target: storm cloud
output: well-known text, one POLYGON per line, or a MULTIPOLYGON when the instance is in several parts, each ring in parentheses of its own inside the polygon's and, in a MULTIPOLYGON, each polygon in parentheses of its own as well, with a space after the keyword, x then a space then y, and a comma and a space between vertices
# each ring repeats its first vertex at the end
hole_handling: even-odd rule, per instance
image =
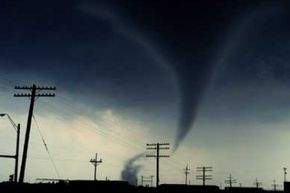
MULTIPOLYGON (((128 1, 124 2, 116 1, 86 1, 74 2, 60 1, 50 1, 43 4, 36 1, 24 4, 20 2, 12 6, 13 3, 4 1, 1 6, 3 10, 10 10, 1 12, 1 49, 0 63, 4 74, 24 82, 39 80, 52 83, 76 97, 78 101, 99 108, 112 107, 124 112, 129 111, 135 111, 144 112, 142 116, 165 117, 176 123, 177 131, 174 149, 184 140, 196 119, 215 67, 216 53, 223 55, 222 51, 230 28, 247 9, 259 10, 260 2, 242 1, 234 4, 230 2, 200 1, 191 2, 187 1, 180 3, 168 2, 163 6, 165 1, 160 0, 153 3, 146 1, 128 1)), ((274 26, 268 31, 264 25, 260 26, 262 35, 254 35, 258 30, 250 31, 230 41, 251 40, 225 50, 230 50, 225 63, 223 59, 221 63, 226 66, 220 73, 215 84, 217 90, 229 82, 248 83, 252 81, 256 83, 263 83, 262 79, 271 78, 285 83, 288 79, 288 70, 287 59, 288 47, 283 47, 279 37, 271 42, 264 41, 274 34, 282 26, 287 26, 288 13, 284 13, 278 17, 273 17, 266 26, 274 26), (270 57, 269 52, 276 55, 270 57)), ((287 28, 283 28, 281 37, 287 37, 287 28)))

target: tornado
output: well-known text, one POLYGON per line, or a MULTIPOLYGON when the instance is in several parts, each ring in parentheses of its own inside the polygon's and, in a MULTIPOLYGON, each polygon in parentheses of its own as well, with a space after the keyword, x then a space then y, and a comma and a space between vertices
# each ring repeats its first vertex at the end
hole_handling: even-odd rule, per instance
MULTIPOLYGON (((205 92, 216 81, 219 68, 224 68, 230 57, 233 57, 237 51, 239 45, 247 34, 250 27, 252 25, 259 22, 265 22, 268 17, 279 11, 279 7, 271 7, 267 5, 241 15, 236 20, 234 24, 226 34, 224 42, 221 47, 216 51, 216 55, 212 61, 206 60, 207 57, 203 57, 197 54, 192 54, 186 53, 182 55, 178 54, 174 54, 175 60, 180 62, 179 65, 168 64, 174 69, 179 87, 180 97, 180 113, 177 126, 177 133, 175 141, 175 145, 173 151, 174 152, 185 138, 196 120, 196 117, 205 92), (201 61, 194 58, 201 58, 201 61)), ((173 48, 170 53, 176 53, 173 48)))
POLYGON ((178 85, 179 85, 180 99, 180 105, 179 110, 180 112, 177 125, 177 132, 173 149, 174 153, 182 141, 183 141, 193 125, 197 115, 201 101, 203 97, 204 93, 208 86, 212 70, 212 65, 209 63, 196 61, 196 63, 184 63, 181 65, 175 66, 171 66, 175 69, 178 85))
POLYGON ((121 179, 128 182, 129 184, 133 185, 137 185, 138 174, 140 170, 143 166, 139 164, 135 164, 136 161, 140 159, 140 158, 144 156, 144 153, 140 153, 126 161, 124 168, 121 173, 121 179))
MULTIPOLYGON (((167 57, 171 60, 166 64, 171 67, 175 74, 180 96, 179 113, 177 124, 177 132, 173 149, 174 153, 185 138, 195 123, 200 106, 201 106, 203 97, 206 91, 213 85, 217 78, 220 68, 225 68, 229 58, 234 56, 238 49, 239 44, 244 40, 251 26, 257 23, 265 22, 268 18, 274 14, 282 11, 278 3, 277 6, 271 7, 273 6, 266 5, 237 16, 238 17, 233 24, 226 28, 225 29, 226 34, 220 35, 225 38, 223 42, 218 42, 215 38, 211 39, 214 43, 203 46, 207 40, 205 37, 215 36, 211 33, 207 36, 197 36, 195 44, 201 47, 194 46, 194 42, 188 40, 182 36, 184 29, 179 29, 179 32, 171 32, 168 30, 163 31, 163 35, 165 38, 163 43, 165 44, 164 49, 167 57), (171 40, 169 35, 176 37, 175 40, 171 40)), ((206 34, 208 32, 204 31, 202 32, 206 34)))
MULTIPOLYGON (((118 14, 108 7, 90 5, 86 4, 79 7, 82 12, 98 18, 105 18, 115 31, 130 39, 140 45, 150 55, 155 62, 163 67, 165 66, 172 71, 176 78, 176 83, 179 89, 180 101, 177 120, 177 132, 174 144, 173 151, 174 153, 189 132, 195 120, 204 93, 207 88, 212 71, 212 66, 209 60, 211 51, 210 48, 215 36, 211 32, 214 25, 209 28, 196 28, 200 23, 195 23, 188 19, 188 15, 176 15, 169 10, 177 8, 175 3, 168 3, 166 7, 158 0, 156 4, 138 3, 137 1, 129 0, 126 3, 122 3, 123 12, 119 12, 127 14, 118 14), (152 10, 157 14, 152 21, 152 15, 150 14, 152 10), (174 24, 174 28, 167 23, 170 19, 174 24), (155 26, 161 26, 156 32, 155 26), (130 2, 131 6, 125 6, 130 2)), ((211 17, 204 14, 194 14, 191 9, 197 9, 195 4, 189 3, 184 3, 179 7, 184 13, 188 13, 193 18, 203 18, 209 22, 211 17)), ((130 159, 126 166, 130 168, 132 164, 138 156, 130 159)), ((132 167, 133 171, 138 172, 138 168, 132 167)), ((200 5, 200 8, 206 8, 206 5, 200 5)), ((128 172, 129 170, 123 170, 128 172)))

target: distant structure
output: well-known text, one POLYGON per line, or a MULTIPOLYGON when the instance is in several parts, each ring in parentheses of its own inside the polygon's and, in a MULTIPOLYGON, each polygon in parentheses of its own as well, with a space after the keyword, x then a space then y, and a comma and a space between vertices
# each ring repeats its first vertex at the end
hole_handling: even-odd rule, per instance
POLYGON ((30 104, 27 122, 24 145, 23 150, 22 160, 20 173, 19 180, 20 183, 23 183, 24 180, 26 163, 28 147, 29 143, 29 138, 30 134, 31 124, 33 113, 35 98, 44 97, 53 97, 56 95, 53 93, 40 93, 41 91, 48 90, 56 90, 56 88, 54 87, 40 87, 33 84, 33 86, 31 87, 24 86, 20 87, 21 86, 15 86, 15 89, 18 90, 29 90, 30 92, 31 93, 26 93, 14 94, 14 97, 30 97, 30 104))
POLYGON ((273 187, 273 191, 277 191, 277 186, 279 185, 276 184, 276 180, 274 178, 272 186, 273 187))
POLYGON ((98 180, 97 179, 96 176, 97 170, 97 166, 103 162, 101 158, 99 161, 97 157, 97 152, 95 155, 95 158, 90 160, 90 163, 92 163, 94 167, 94 181, 98 180))
POLYGON ((146 157, 155 157, 156 159, 156 187, 160 186, 159 185, 159 158, 163 157, 163 158, 167 157, 167 158, 171 156, 167 155, 160 155, 160 150, 169 150, 169 147, 167 147, 171 144, 167 143, 154 143, 152 144, 146 144, 147 148, 147 150, 156 150, 156 155, 146 155, 146 157))
POLYGON ((188 165, 187 163, 185 170, 184 168, 185 180, 185 185, 189 184, 188 183, 188 175, 190 170, 188 166, 188 165))
POLYGON ((231 187, 232 187, 233 184, 237 183, 236 179, 233 178, 231 174, 230 174, 228 178, 228 179, 225 180, 225 184, 228 184, 230 188, 231 187))
POLYGON ((283 168, 284 174, 284 182, 286 182, 287 169, 286 167, 283 168))
POLYGON ((141 176, 141 186, 147 185, 145 186, 147 186, 149 182, 151 188, 152 186, 153 188, 153 177, 155 176, 152 175, 148 177, 144 176, 141 176))
POLYGON ((197 167, 196 170, 198 172, 202 172, 202 173, 201 175, 197 175, 196 178, 198 180, 202 180, 203 184, 204 187, 206 183, 206 180, 212 180, 212 175, 206 175, 206 172, 210 172, 212 171, 212 167, 208 167, 204 166, 202 167, 197 167))
MULTIPOLYGON (((13 181, 16 183, 17 183, 18 175, 18 168, 19 154, 19 150, 20 134, 20 124, 16 124, 12 119, 9 114, 5 113, 1 113, 0 116, 0 117, 7 116, 10 122, 14 128, 17 134, 16 143, 16 150, 15 155, 0 155, 0 158, 11 158, 15 159, 14 173, 12 177, 13 177, 13 181)), ((9 181, 12 181, 10 180, 11 176, 9 176, 9 181)))
POLYGON ((36 181, 40 183, 49 183, 53 184, 60 183, 64 183, 68 184, 70 180, 68 179, 60 179, 46 178, 36 178, 36 181))
POLYGON ((259 187, 263 184, 262 183, 261 181, 260 183, 256 177, 254 184, 254 186, 257 188, 261 188, 259 187))

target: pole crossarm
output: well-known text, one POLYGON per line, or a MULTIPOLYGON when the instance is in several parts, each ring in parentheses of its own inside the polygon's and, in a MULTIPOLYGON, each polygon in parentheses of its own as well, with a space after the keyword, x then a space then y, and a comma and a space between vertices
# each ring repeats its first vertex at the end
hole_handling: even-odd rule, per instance
MULTIPOLYGON (((33 86, 27 87, 29 86, 16 86, 13 88, 20 90, 32 90, 33 88, 33 86)), ((56 87, 47 87, 41 86, 43 87, 38 86, 34 87, 38 90, 56 90, 56 87)))
POLYGON ((146 146, 156 146, 158 144, 154 143, 148 144, 147 142, 146 146))
MULTIPOLYGON (((49 93, 45 94, 35 94, 35 97, 55 97, 55 94, 49 93)), ((33 95, 29 94, 14 94, 14 97, 30 97, 33 95)))
POLYGON ((15 159, 17 157, 14 155, 0 155, 0 158, 11 158, 15 159))
POLYGON ((158 157, 155 155, 146 155, 146 157, 158 157))
MULTIPOLYGON (((159 155, 158 157, 170 158, 169 157, 171 156, 169 155, 159 155)), ((146 157, 157 157, 156 155, 146 155, 146 157)))
POLYGON ((156 150, 158 148, 154 147, 149 147, 151 148, 145 148, 148 150, 156 150))

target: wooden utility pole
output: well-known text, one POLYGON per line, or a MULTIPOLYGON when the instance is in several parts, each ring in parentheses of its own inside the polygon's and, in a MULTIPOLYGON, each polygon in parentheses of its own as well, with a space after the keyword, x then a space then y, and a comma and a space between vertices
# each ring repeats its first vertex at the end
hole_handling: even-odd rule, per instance
POLYGON ((15 163, 13 179, 14 182, 17 183, 18 175, 18 168, 19 152, 19 148, 20 132, 20 124, 15 125, 17 124, 12 120, 12 119, 9 114, 5 113, 1 113, 0 116, 2 117, 6 115, 13 126, 17 133, 16 146, 16 152, 14 156, 12 155, 0 155, 0 158, 13 158, 15 159, 15 163))
POLYGON ((230 187, 233 187, 231 186, 235 183, 237 183, 235 178, 234 180, 231 174, 230 174, 228 178, 228 179, 225 180, 225 184, 229 184, 230 187))
POLYGON ((97 166, 102 163, 102 159, 98 160, 97 157, 97 152, 95 155, 95 158, 90 160, 90 163, 92 163, 94 167, 94 181, 98 180, 97 179, 96 176, 97 170, 97 166))
POLYGON ((151 175, 150 178, 151 178, 151 182, 150 183, 152 188, 153 186, 153 177, 155 176, 151 175))
POLYGON ((262 183, 258 181, 258 179, 256 177, 254 184, 256 188, 260 188, 260 185, 262 185, 262 183))
MULTIPOLYGON (((148 177, 144 176, 141 176, 141 186, 144 186, 144 182, 145 183, 150 183, 150 187, 153 187, 153 177, 155 176, 152 175, 148 177)), ((145 185, 147 186, 148 184, 145 185)))
POLYGON ((28 90, 31 92, 29 93, 14 94, 14 97, 30 97, 30 104, 27 122, 27 126, 26 129, 24 146, 23 151, 21 167, 19 179, 20 184, 21 182, 22 184, 24 180, 26 163, 28 147, 29 143, 29 138, 30 134, 31 124, 33 113, 35 98, 38 97, 53 97, 56 95, 53 93, 38 93, 44 90, 56 90, 56 88, 54 87, 39 87, 34 84, 33 85, 32 87, 22 86, 24 87, 16 86, 15 89, 20 90, 28 90))
POLYGON ((203 186, 205 186, 206 179, 207 180, 212 180, 212 175, 206 175, 206 172, 210 172, 212 171, 212 167, 208 167, 202 166, 204 167, 197 167, 197 171, 196 169, 197 172, 202 172, 202 175, 197 175, 196 178, 198 180, 202 180, 203 182, 203 186))
POLYGON ((17 182, 18 176, 18 169, 19 153, 19 149, 20 133, 20 124, 17 124, 17 134, 16 147, 15 162, 15 171, 14 178, 14 182, 17 182))
POLYGON ((273 191, 277 191, 277 184, 275 178, 273 181, 272 188, 273 186, 273 191))
POLYGON ((146 157, 156 157, 156 187, 160 186, 159 185, 159 158, 164 157, 162 158, 167 157, 167 158, 171 156, 167 155, 160 155, 160 150, 169 150, 169 147, 167 147, 171 144, 167 143, 156 143, 152 144, 146 144, 147 148, 147 150, 156 150, 156 155, 146 155, 146 157))
POLYGON ((187 163, 185 170, 184 168, 185 180, 185 185, 189 184, 188 183, 188 175, 190 170, 188 166, 188 165, 187 163))
POLYGON ((283 168, 284 174, 284 182, 286 182, 287 169, 286 167, 283 168))

